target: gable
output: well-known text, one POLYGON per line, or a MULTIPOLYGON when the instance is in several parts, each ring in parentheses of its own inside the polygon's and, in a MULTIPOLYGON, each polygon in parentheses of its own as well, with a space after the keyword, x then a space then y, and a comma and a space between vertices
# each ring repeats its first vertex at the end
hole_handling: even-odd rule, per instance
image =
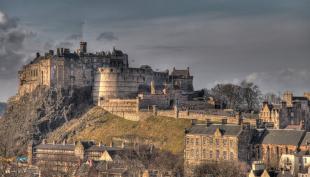
POLYGON ((108 152, 109 151, 103 151, 105 152, 101 155, 100 160, 107 161, 108 161, 112 162, 113 160, 111 156, 108 152))

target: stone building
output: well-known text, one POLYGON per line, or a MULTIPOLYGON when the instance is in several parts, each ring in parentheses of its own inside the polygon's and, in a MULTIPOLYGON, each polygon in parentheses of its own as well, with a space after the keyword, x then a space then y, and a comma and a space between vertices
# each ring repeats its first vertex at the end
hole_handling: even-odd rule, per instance
POLYGON ((80 163, 90 159, 97 161, 112 161, 108 154, 114 154, 125 150, 120 148, 108 147, 100 144, 96 144, 92 141, 79 141, 73 144, 69 144, 65 142, 61 144, 57 144, 55 143, 49 144, 44 140, 42 144, 35 146, 31 143, 28 147, 28 164, 37 166, 42 169, 46 169, 54 171, 69 171, 77 168, 80 163))
POLYGON ((170 80, 170 81, 175 89, 180 89, 185 91, 190 92, 194 90, 193 85, 193 76, 190 75, 190 72, 189 67, 185 70, 178 70, 174 68, 173 69, 169 78, 170 80))
POLYGON ((281 129, 282 128, 297 128, 301 129, 310 130, 310 106, 309 93, 304 93, 304 96, 293 96, 293 92, 287 91, 282 95, 282 104, 271 104, 267 102, 263 103, 260 113, 260 118, 265 127, 281 129), (302 127, 298 126, 302 125, 302 127))
POLYGON ((273 127, 278 129, 280 128, 284 128, 289 124, 288 117, 288 112, 286 104, 286 102, 284 102, 280 105, 276 104, 269 104, 268 102, 264 102, 259 114, 259 118, 261 119, 262 123, 266 124, 267 127, 273 127))
POLYGON ((236 125, 231 124, 227 124, 224 118, 222 124, 198 124, 191 127, 190 129, 186 130, 185 140, 184 159, 185 172, 190 174, 192 169, 197 165, 204 163, 223 161, 241 161, 246 162, 250 160, 250 149, 249 147, 253 132, 249 125, 242 124, 236 125))
POLYGON ((306 133, 306 132, 302 130, 276 129, 269 129, 265 130, 263 135, 261 138, 260 142, 258 142, 261 146, 261 158, 267 165, 272 166, 277 166, 282 154, 293 154, 299 152, 300 148, 299 149, 300 145, 301 144, 306 133))

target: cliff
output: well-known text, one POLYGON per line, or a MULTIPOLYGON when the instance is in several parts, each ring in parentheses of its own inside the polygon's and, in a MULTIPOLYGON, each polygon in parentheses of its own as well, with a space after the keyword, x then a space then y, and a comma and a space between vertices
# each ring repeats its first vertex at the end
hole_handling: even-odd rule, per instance
POLYGON ((53 90, 42 87, 39 87, 32 92, 14 100, 12 99, 7 105, 7 110, 0 121, 0 128, 1 150, 4 155, 15 155, 25 153, 28 144, 32 139, 35 143, 39 143, 46 135, 72 119, 80 117, 85 112, 88 110, 91 104, 91 88, 87 87, 69 90, 53 90))
POLYGON ((94 140, 97 142, 101 142, 105 144, 110 145, 112 137, 136 139, 140 140, 141 143, 146 142, 155 145, 155 147, 165 151, 169 151, 175 154, 183 153, 184 133, 184 129, 191 126, 190 120, 170 118, 166 117, 151 117, 142 121, 130 121, 113 115, 105 111, 99 107, 93 107, 79 119, 74 119, 64 124, 56 130, 48 134, 48 142, 56 141, 60 143, 65 139, 69 142, 73 142, 79 140, 94 140))

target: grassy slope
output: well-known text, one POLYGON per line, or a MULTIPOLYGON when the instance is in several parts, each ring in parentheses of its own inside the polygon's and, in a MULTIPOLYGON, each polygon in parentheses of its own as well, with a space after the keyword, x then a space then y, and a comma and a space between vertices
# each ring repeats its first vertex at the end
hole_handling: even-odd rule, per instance
POLYGON ((48 135, 48 140, 51 141, 53 140, 62 141, 65 137, 68 141, 72 141, 84 139, 91 139, 97 141, 101 141, 106 144, 110 144, 112 137, 122 137, 130 135, 133 135, 143 139, 149 139, 159 145, 161 149, 170 151, 174 153, 180 153, 183 151, 184 129, 190 126, 190 122, 189 120, 169 118, 163 117, 151 117, 144 121, 136 122, 123 119, 110 114, 98 107, 94 107, 84 115, 80 119, 72 120, 53 132, 48 135))

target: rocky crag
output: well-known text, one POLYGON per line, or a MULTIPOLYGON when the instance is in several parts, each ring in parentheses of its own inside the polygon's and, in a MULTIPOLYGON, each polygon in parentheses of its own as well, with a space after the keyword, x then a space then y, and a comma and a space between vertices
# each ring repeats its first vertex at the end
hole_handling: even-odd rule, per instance
POLYGON ((26 148, 29 142, 32 140, 36 143, 40 143, 42 139, 46 137, 46 135, 72 119, 78 118, 90 108, 92 104, 91 97, 91 87, 86 87, 77 89, 65 90, 64 89, 58 90, 54 90, 42 87, 39 87, 31 93, 17 99, 12 99, 8 102, 6 111, 0 121, 0 128, 1 150, 3 154, 9 156, 21 154, 25 154, 26 148))

